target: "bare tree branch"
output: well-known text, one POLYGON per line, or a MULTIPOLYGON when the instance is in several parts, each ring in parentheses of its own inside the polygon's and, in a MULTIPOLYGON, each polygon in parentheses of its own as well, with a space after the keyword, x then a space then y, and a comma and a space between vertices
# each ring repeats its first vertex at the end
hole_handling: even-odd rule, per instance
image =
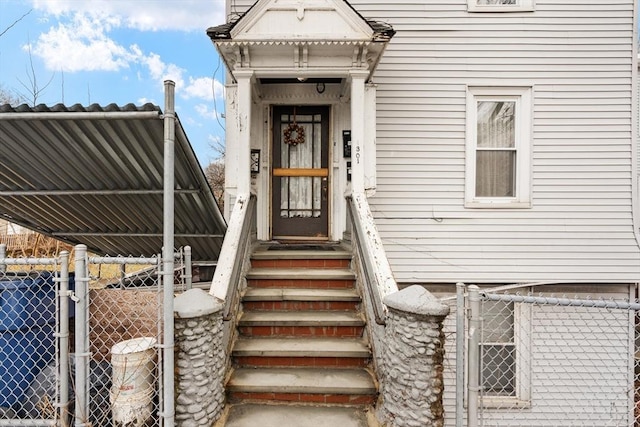
POLYGON ((35 107, 37 105, 37 101, 40 96, 47 88, 51 83, 55 77, 55 73, 52 74, 50 79, 44 86, 40 87, 38 84, 37 77, 33 63, 33 56, 32 56, 30 40, 28 40, 27 49, 28 47, 29 61, 29 68, 27 71, 27 76, 29 80, 28 84, 19 79, 18 80, 22 86, 27 90, 28 96, 22 95, 21 94, 21 98, 28 99, 32 107, 35 107))
POLYGON ((7 27, 1 32, 0 33, 0 37, 1 37, 19 22, 25 18, 27 16, 34 10, 32 9, 30 9, 30 10, 17 19, 11 24, 7 27))

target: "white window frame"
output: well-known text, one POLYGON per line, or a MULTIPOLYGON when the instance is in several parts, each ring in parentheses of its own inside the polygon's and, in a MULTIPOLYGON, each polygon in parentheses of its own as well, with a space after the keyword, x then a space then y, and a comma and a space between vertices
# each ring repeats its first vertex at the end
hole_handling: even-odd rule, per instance
POLYGON ((468 86, 467 91, 466 151, 465 186, 465 207, 470 208, 530 208, 532 203, 531 196, 531 168, 532 112, 533 86, 521 87, 511 86, 505 87, 468 86), (477 105, 478 101, 502 101, 515 102, 515 130, 516 134, 515 143, 516 158, 515 193, 514 197, 476 197, 476 164, 477 142, 477 105))
POLYGON ((468 0, 468 11, 471 12, 530 12, 535 10, 535 0, 517 0, 517 4, 513 5, 505 4, 494 4, 490 5, 478 4, 480 2, 477 0, 468 0))
MULTIPOLYGON (((514 302, 514 331, 515 361, 516 366, 515 379, 515 396, 498 396, 482 393, 480 403, 483 408, 528 408, 531 404, 531 359, 532 355, 531 346, 531 315, 532 305, 527 303, 520 303, 514 302)), ((481 377, 479 380, 479 386, 482 387, 483 382, 481 377)), ((479 357, 482 357, 482 349, 480 349, 479 357)), ((482 365, 478 371, 482 375, 482 365)))

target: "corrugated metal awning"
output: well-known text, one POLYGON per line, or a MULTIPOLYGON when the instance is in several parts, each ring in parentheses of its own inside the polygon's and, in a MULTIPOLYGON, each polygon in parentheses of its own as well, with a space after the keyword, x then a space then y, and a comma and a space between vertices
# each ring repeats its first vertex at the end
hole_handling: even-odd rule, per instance
MULTIPOLYGON (((94 105, 85 108, 79 105, 29 108, 26 104, 13 109, 9 105, 0 106, 0 217, 72 244, 86 244, 90 251, 103 255, 151 256, 161 252, 163 240, 163 163, 164 129, 162 112, 158 106, 147 104, 139 108, 131 104, 121 107, 112 104, 105 107, 94 105)), ((191 245, 194 260, 217 260, 227 227, 182 126, 177 120, 175 133, 175 248, 191 245)))

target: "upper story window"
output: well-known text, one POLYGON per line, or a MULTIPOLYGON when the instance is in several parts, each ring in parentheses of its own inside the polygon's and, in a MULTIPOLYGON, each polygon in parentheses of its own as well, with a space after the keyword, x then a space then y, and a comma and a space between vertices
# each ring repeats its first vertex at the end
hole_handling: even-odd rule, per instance
POLYGON ((472 208, 527 208, 531 206, 530 188, 531 184, 531 109, 532 89, 528 87, 471 87, 468 89, 467 104, 465 206, 472 208))
POLYGON ((472 12, 513 12, 534 11, 535 0, 468 0, 468 10, 472 12))

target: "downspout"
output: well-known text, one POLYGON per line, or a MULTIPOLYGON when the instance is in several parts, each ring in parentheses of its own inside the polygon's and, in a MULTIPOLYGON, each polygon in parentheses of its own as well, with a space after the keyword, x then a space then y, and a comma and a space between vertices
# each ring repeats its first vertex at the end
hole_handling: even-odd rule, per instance
POLYGON ((175 83, 167 79, 164 83, 165 92, 164 127, 164 184, 163 207, 163 269, 162 267, 164 328, 162 349, 163 353, 163 380, 164 406, 161 411, 164 419, 164 427, 174 427, 175 420, 174 359, 174 315, 173 310, 174 288, 174 224, 175 150, 175 83))

